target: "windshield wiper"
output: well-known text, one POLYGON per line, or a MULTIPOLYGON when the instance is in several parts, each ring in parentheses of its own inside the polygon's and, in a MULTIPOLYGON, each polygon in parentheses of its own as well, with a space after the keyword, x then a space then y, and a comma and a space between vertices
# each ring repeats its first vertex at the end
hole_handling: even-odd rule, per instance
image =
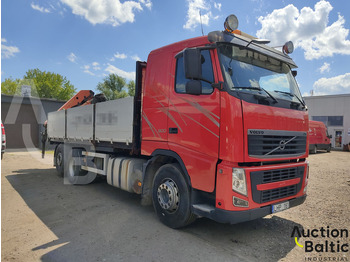
POLYGON ((274 92, 285 94, 290 96, 293 97, 297 98, 297 99, 300 103, 301 104, 303 105, 303 108, 306 108, 306 104, 296 95, 292 93, 278 90, 274 90, 274 92))
POLYGON ((270 93, 266 90, 264 88, 258 87, 236 87, 238 88, 247 89, 254 90, 263 91, 275 102, 273 103, 278 103, 277 99, 270 93))

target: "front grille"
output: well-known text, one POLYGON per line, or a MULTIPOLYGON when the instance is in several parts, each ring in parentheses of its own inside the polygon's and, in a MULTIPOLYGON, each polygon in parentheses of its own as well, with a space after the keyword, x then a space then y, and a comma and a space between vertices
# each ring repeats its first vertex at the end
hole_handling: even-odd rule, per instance
POLYGON ((292 196, 297 194, 301 190, 304 173, 305 168, 303 165, 298 167, 287 168, 281 169, 274 169, 270 170, 260 171, 251 172, 250 175, 253 201, 257 203, 264 203, 292 196), (257 190, 257 186, 263 184, 267 184, 275 182, 290 180, 300 178, 300 182, 298 184, 285 187, 278 188, 267 190, 261 191, 257 190))
POLYGON ((280 181, 293 179, 297 177, 297 168, 291 168, 289 169, 284 169, 274 170, 264 171, 263 175, 262 184, 276 182, 280 181))
POLYGON ((291 196, 296 195, 297 191, 297 185, 291 185, 293 186, 282 187, 284 188, 279 188, 268 190, 262 191, 261 198, 261 202, 263 203, 280 199, 291 196))
POLYGON ((299 156, 305 154, 306 150, 307 138, 307 133, 305 132, 284 131, 270 130, 254 130, 248 129, 248 152, 249 156, 263 158, 287 157, 290 156, 299 156))

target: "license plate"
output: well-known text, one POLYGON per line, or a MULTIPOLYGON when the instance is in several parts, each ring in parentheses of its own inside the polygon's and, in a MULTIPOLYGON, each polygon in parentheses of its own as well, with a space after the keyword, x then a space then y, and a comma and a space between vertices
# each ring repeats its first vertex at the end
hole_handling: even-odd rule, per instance
POLYGON ((272 213, 280 212, 281 211, 285 210, 289 208, 289 202, 282 202, 284 203, 275 204, 277 205, 272 205, 272 213))

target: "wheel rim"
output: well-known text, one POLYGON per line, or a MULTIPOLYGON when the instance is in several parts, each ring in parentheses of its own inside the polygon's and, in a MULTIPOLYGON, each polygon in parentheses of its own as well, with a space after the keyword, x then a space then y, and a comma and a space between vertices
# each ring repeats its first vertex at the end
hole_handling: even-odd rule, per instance
POLYGON ((161 184, 159 186, 157 190, 157 196, 159 205, 165 210, 169 212, 170 213, 174 213, 178 209, 179 203, 179 197, 178 188, 175 182, 171 179, 167 178, 167 179, 163 180, 161 184))
POLYGON ((63 157, 62 153, 58 153, 56 157, 56 164, 57 166, 61 166, 62 164, 63 157))

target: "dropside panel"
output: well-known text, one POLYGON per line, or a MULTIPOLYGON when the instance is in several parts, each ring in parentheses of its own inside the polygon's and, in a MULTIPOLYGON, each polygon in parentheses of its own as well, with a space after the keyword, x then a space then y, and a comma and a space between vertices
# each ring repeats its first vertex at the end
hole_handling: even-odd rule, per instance
POLYGON ((49 123, 47 127, 48 137, 54 139, 64 139, 65 137, 65 129, 66 125, 65 120, 65 110, 61 110, 61 111, 52 112, 48 113, 48 123, 49 123))
MULTIPOLYGON (((67 120, 67 139, 74 140, 93 140, 93 123, 94 105, 87 105, 85 106, 77 107, 68 109, 66 114, 67 120)), ((50 125, 50 122, 47 124, 50 125)))
POLYGON ((128 144, 132 143, 133 127, 133 121, 134 97, 127 97, 125 98, 108 101, 101 103, 96 103, 95 136, 95 140, 99 141, 114 142, 120 142, 128 144))

